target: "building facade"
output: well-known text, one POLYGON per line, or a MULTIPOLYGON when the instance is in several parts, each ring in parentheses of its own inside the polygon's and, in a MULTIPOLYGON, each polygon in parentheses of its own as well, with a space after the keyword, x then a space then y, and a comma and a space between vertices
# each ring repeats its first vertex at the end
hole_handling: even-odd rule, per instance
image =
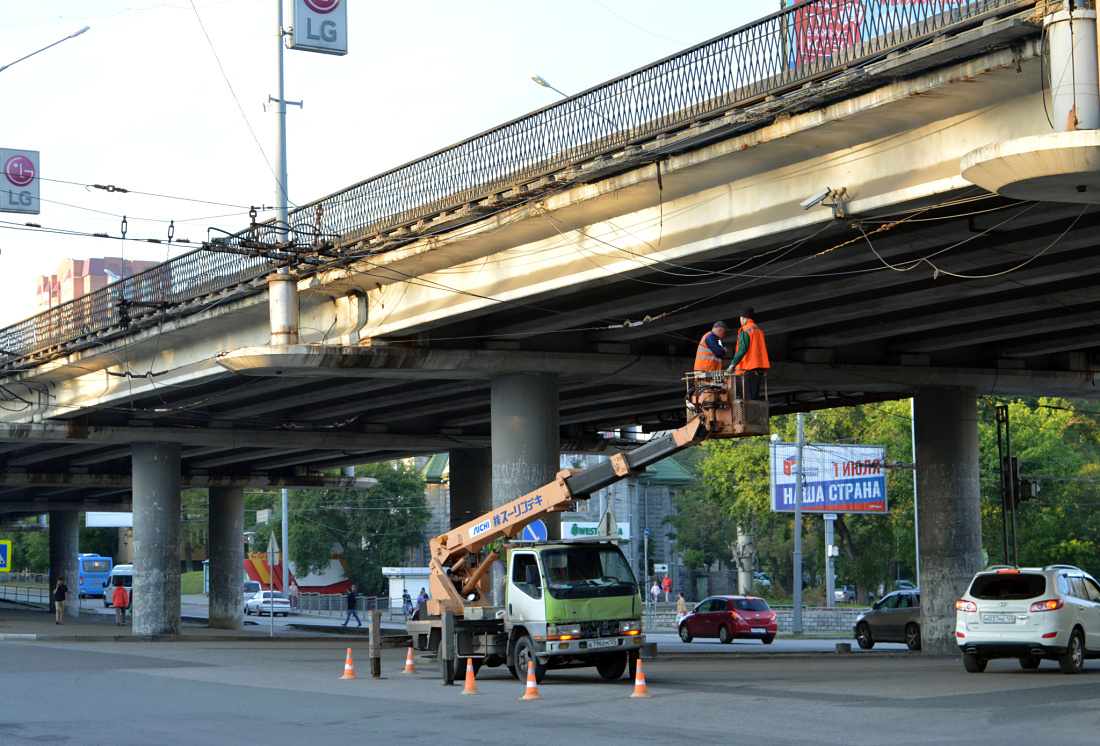
POLYGON ((139 260, 127 260, 120 257, 103 257, 84 259, 64 259, 60 263, 56 274, 38 277, 36 292, 36 313, 42 312, 104 287, 113 282, 136 274, 156 266, 160 262, 139 260))

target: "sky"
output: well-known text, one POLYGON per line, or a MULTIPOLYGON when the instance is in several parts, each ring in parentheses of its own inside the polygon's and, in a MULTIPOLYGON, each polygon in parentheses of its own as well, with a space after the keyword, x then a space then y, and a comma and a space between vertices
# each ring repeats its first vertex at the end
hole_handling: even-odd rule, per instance
MULTIPOLYGON (((0 0, 0 67, 90 26, 90 30, 0 71, 0 148, 39 151, 42 210, 39 216, 0 212, 0 328, 34 315, 36 278, 55 273, 61 260, 108 256, 163 261, 195 247, 151 243, 143 239, 167 239, 171 220, 175 238, 202 242, 211 228, 234 232, 247 226, 249 205, 274 205, 276 121, 263 105, 277 91, 276 0, 0 0), (119 238, 125 215, 126 240, 119 238), (129 191, 95 189, 96 184, 129 191)), ((307 203, 555 102, 560 95, 531 81, 535 74, 571 95, 778 11, 779 0, 557 0, 549 4, 514 0, 389 0, 348 0, 348 55, 340 56, 285 50, 285 99, 304 103, 287 109, 288 191, 291 205, 307 203)))

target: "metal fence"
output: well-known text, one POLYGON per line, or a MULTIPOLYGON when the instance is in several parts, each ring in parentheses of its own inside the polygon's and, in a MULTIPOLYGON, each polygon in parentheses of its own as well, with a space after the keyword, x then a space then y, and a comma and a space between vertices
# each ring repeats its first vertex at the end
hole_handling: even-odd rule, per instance
MULTIPOLYGON (((782 11, 370 179, 294 210, 290 218, 292 229, 312 234, 317 219, 344 244, 475 200, 722 113, 730 109, 803 84, 1011 8, 1036 5, 1036 0, 803 0, 782 11)), ((159 307, 230 287, 270 272, 276 264, 269 260, 197 250, 0 331, 0 362, 9 361, 124 323, 126 316, 156 313, 159 307)), ((276 228, 270 222, 257 227, 257 238, 270 241, 276 228)), ((252 234, 248 230, 229 240, 231 244, 252 234)))
POLYGON ((47 576, 42 574, 24 573, 2 573, 0 577, 0 599, 13 602, 32 603, 52 606, 51 593, 47 576))
MULTIPOLYGON (((324 616, 345 616, 347 610, 346 595, 341 594, 300 593, 295 611, 304 614, 314 614, 324 616)), ((357 612, 361 614, 377 610, 389 613, 389 620, 403 618, 400 598, 364 596, 358 596, 357 612)))

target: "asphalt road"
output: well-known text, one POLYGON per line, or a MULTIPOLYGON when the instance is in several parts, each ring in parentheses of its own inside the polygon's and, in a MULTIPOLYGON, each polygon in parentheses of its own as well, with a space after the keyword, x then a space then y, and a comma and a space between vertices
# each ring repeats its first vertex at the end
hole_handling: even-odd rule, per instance
POLYGON ((899 654, 674 655, 648 662, 644 670, 651 699, 632 698, 633 681, 602 682, 593 669, 549 672, 539 689, 542 701, 519 701, 525 687, 503 668, 481 670, 477 684, 481 696, 462 696, 462 686, 443 687, 434 661, 418 658, 418 675, 404 675, 405 650, 383 650, 382 679, 371 680, 365 640, 352 644, 358 680, 342 680, 346 648, 342 643, 285 639, 279 642, 111 643, 0 642, 0 743, 161 744, 442 743, 597 744, 765 742, 769 744, 916 744, 1095 743, 1100 705, 1100 664, 1090 662, 1081 676, 1066 676, 1049 662, 1034 672, 1025 672, 1012 661, 993 661, 984 675, 965 674, 958 659, 899 654))

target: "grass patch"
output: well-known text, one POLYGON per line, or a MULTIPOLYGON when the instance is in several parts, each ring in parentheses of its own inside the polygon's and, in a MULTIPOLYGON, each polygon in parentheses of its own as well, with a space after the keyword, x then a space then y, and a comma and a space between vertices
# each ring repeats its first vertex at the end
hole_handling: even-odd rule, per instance
POLYGON ((195 595, 203 593, 203 571, 197 571, 195 572, 183 573, 181 576, 181 595, 195 595))

